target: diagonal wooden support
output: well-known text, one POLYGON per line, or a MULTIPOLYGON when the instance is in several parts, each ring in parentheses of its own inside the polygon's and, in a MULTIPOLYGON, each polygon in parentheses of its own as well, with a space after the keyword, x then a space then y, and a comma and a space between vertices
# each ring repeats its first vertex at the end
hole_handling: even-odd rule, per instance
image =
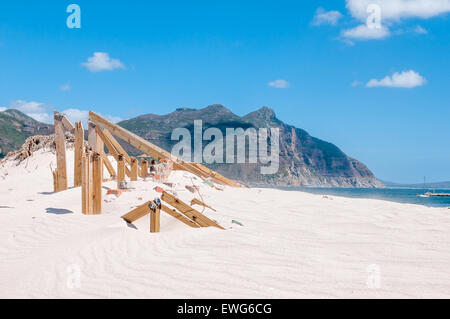
POLYGON ((163 204, 162 203, 161 208, 162 210, 171 216, 177 219, 187 225, 193 228, 199 228, 200 226, 196 223, 189 219, 183 215, 177 212, 176 209, 172 209, 167 206, 163 204))
POLYGON ((242 187, 240 184, 230 180, 215 172, 213 176, 204 169, 198 169, 205 166, 199 164, 196 166, 191 163, 183 162, 175 156, 161 148, 136 135, 121 127, 110 122, 94 112, 90 111, 89 114, 89 119, 98 125, 102 126, 116 136, 157 160, 165 159, 169 159, 173 161, 177 169, 181 168, 182 169, 190 172, 196 175, 204 177, 210 177, 221 183, 235 187, 242 187))
POLYGON ((104 128, 103 131, 104 135, 109 139, 110 143, 114 146, 118 153, 123 155, 127 163, 131 165, 132 160, 131 158, 120 144, 106 128, 104 128))
MULTIPOLYGON (((118 163, 119 154, 120 155, 124 156, 119 152, 110 139, 105 133, 105 131, 102 131, 97 125, 95 128, 97 135, 104 143, 111 154, 115 159, 118 163)), ((132 176, 131 175, 131 172, 129 168, 125 165, 125 172, 128 177, 132 176)))
POLYGON ((150 200, 142 205, 134 209, 128 213, 120 217, 129 223, 132 223, 137 220, 141 218, 150 213, 150 200))
POLYGON ((103 162, 108 171, 109 174, 112 179, 115 179, 116 177, 116 173, 113 166, 112 165, 109 159, 106 154, 102 154, 103 162))
POLYGON ((190 219, 198 224, 203 227, 213 226, 221 229, 225 229, 217 223, 196 210, 177 198, 167 192, 163 192, 161 199, 170 205, 174 207, 190 219))
POLYGON ((72 124, 67 118, 66 115, 62 115, 61 121, 66 129, 69 131, 71 131, 75 129, 75 128, 72 124))
POLYGON ((211 209, 211 210, 216 211, 215 209, 199 200, 196 198, 194 198, 191 202, 191 206, 197 205, 205 207, 211 209))

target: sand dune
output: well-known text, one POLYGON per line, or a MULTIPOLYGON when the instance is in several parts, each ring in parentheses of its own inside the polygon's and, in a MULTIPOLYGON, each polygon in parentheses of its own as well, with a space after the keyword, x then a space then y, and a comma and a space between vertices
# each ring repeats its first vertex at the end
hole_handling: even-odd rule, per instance
MULTIPOLYGON (((205 214, 225 227, 225 231, 215 228, 193 229, 163 213, 161 217, 161 233, 149 234, 149 216, 136 222, 134 228, 128 225, 119 217, 141 203, 159 195, 153 190, 157 183, 141 180, 135 183, 136 189, 104 204, 103 214, 99 216, 85 216, 81 214, 80 189, 76 187, 54 195, 49 164, 55 165, 55 155, 42 149, 23 163, 7 162, 0 165, 0 298, 321 298, 432 298, 450 298, 450 210, 442 208, 433 208, 376 200, 330 197, 269 189, 239 189, 227 188, 222 192, 209 187, 188 173, 174 172, 169 180, 177 183, 176 189, 180 198, 189 202, 194 196, 183 187, 193 182, 198 185, 205 201, 218 211, 206 209, 205 214), (245 226, 235 225, 231 220, 237 220, 245 226)), ((73 154, 68 150, 69 168, 69 185, 72 185, 73 154)), ((108 182, 103 186, 115 188, 115 182, 108 182)))

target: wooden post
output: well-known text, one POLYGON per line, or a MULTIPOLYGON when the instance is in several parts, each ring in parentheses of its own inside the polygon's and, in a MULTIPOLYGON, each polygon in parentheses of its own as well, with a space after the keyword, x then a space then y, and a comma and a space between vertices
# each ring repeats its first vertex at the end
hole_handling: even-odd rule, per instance
POLYGON ((117 189, 120 189, 121 182, 125 179, 125 162, 123 156, 119 154, 118 156, 117 167, 117 189))
POLYGON ((103 173, 102 175, 103 167, 103 161, 102 156, 98 153, 92 153, 92 160, 93 168, 92 166, 93 174, 92 197, 93 205, 93 209, 92 214, 101 214, 102 210, 102 191, 103 173))
POLYGON ((140 175, 143 179, 144 178, 147 176, 148 172, 148 161, 146 159, 142 158, 141 160, 141 164, 140 175))
POLYGON ((153 233, 159 233, 160 231, 160 208, 153 202, 151 202, 150 223, 150 232, 153 233))
POLYGON ((82 154, 82 183, 81 187, 82 199, 82 213, 86 215, 91 214, 91 210, 89 209, 94 205, 90 205, 91 197, 89 177, 90 165, 90 155, 84 152, 82 154))
POLYGON ((135 158, 131 158, 131 172, 130 177, 131 181, 137 181, 138 179, 138 172, 139 168, 137 159, 135 158))
POLYGON ((56 191, 58 192, 63 191, 68 189, 67 179, 66 152, 65 145, 65 139, 64 126, 62 122, 63 115, 54 110, 55 141, 56 147, 57 166, 56 171, 56 175, 57 181, 56 183, 57 187, 56 191))
POLYGON ((74 146, 74 187, 78 187, 81 186, 82 182, 82 155, 84 147, 84 132, 83 127, 81 122, 76 122, 75 125, 75 130, 74 139, 75 137, 74 146))

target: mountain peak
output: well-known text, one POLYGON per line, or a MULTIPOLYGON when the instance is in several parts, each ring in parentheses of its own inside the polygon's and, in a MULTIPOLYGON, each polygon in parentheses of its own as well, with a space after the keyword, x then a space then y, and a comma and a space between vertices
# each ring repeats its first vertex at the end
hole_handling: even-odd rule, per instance
POLYGON ((267 106, 265 106, 261 108, 244 116, 243 118, 248 121, 253 122, 258 122, 262 121, 266 122, 271 121, 275 121, 277 120, 276 115, 274 110, 267 106))

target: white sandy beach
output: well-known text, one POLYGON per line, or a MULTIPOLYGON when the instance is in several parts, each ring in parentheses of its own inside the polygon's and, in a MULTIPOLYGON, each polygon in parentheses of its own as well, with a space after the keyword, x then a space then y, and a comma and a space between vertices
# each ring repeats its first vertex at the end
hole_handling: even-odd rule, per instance
MULTIPOLYGON (((81 215, 81 197, 79 187, 53 195, 52 177, 49 166, 51 161, 55 167, 55 155, 49 151, 40 151, 21 164, 7 162, 0 166, 0 298, 7 298, 450 298, 450 210, 446 208, 433 208, 368 199, 351 199, 269 189, 237 189, 226 187, 222 193, 195 179, 205 202, 218 211, 205 210, 205 214, 228 229, 208 228, 194 229, 161 212, 161 234, 149 233, 149 216, 145 217, 135 223, 136 228, 128 226, 120 217, 133 208, 160 195, 152 189, 159 184, 141 180, 135 184, 136 189, 104 204, 103 214, 98 216, 81 215), (81 271, 76 286, 71 285, 75 268, 81 271), (379 285, 371 285, 375 270, 379 268, 379 285), (244 226, 233 224, 232 219, 241 222, 244 226)), ((178 183, 176 190, 182 200, 189 202, 194 196, 183 185, 191 185, 190 173, 178 172, 172 174, 170 181, 178 183)), ((73 185, 73 153, 68 151, 69 185, 73 185)), ((116 188, 114 180, 103 186, 116 188)))

